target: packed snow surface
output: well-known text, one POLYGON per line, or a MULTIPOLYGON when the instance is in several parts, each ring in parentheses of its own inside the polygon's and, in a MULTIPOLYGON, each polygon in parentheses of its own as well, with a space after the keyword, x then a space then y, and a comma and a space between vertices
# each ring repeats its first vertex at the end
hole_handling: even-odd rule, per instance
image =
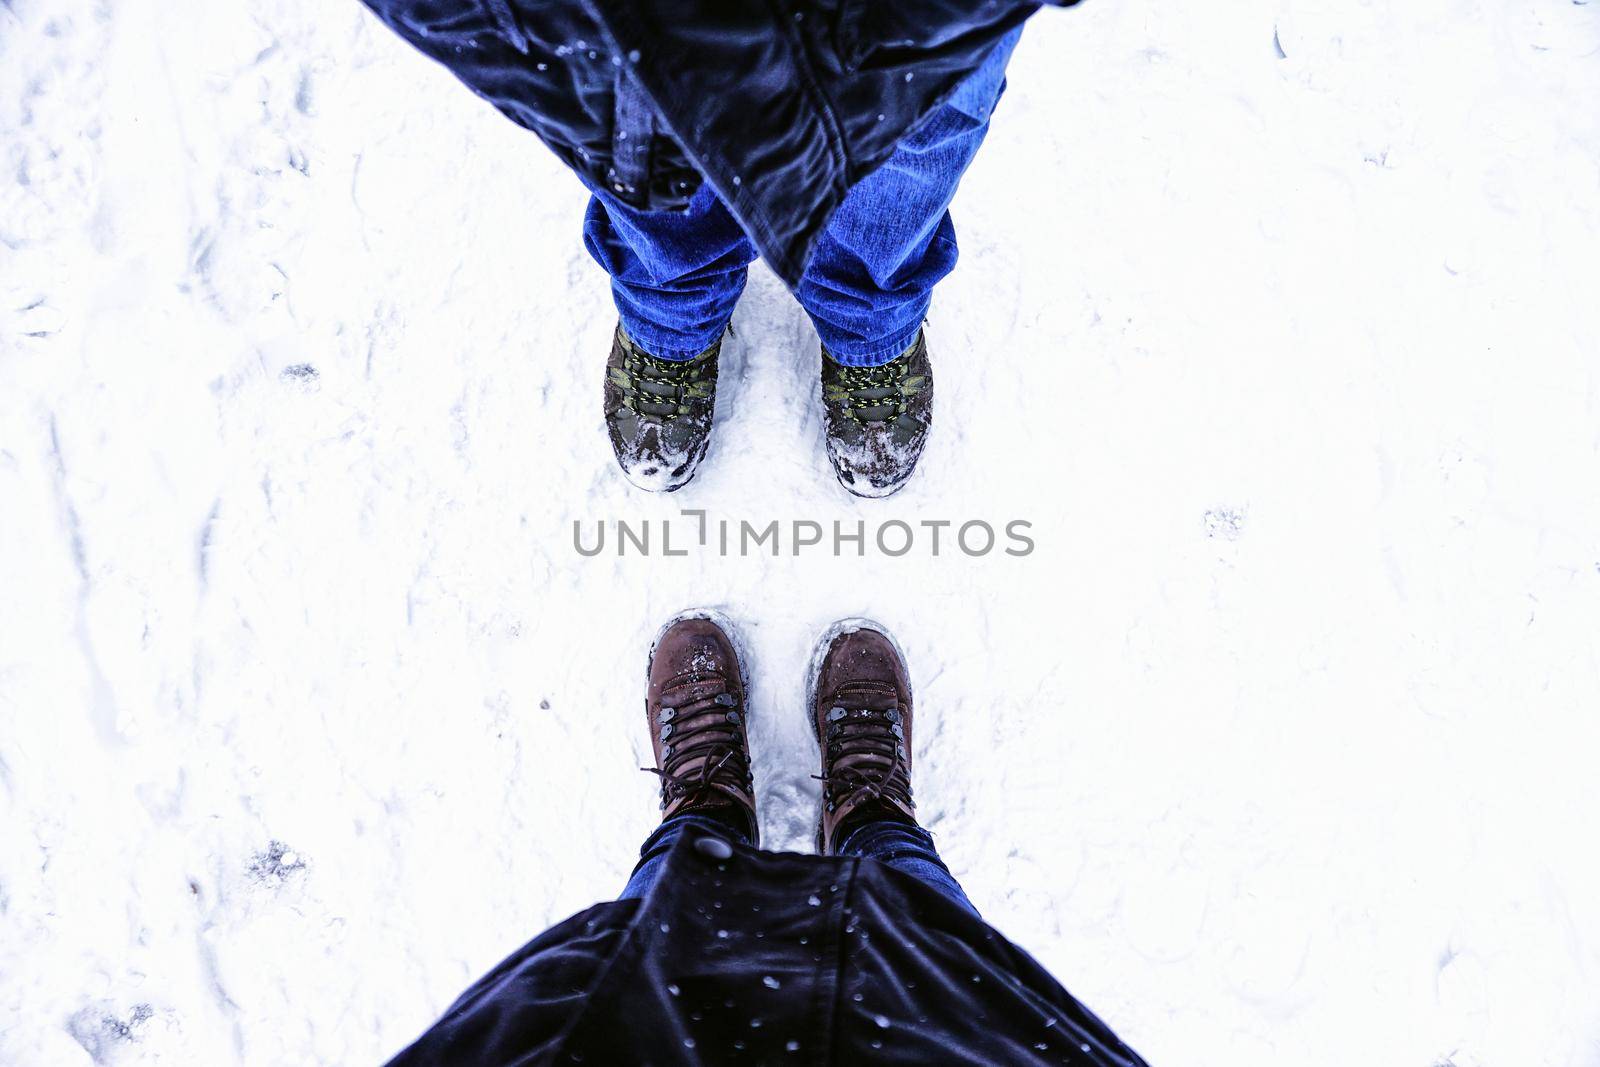
POLYGON ((1156 1063, 1227 1067, 1593 1067, 1600 1062, 1600 790, 1600 4, 1554 0, 1263 0, 1192 6, 1099 0, 1037 17, 1020 46, 993 133, 955 205, 964 261, 938 294, 929 331, 939 384, 935 430, 918 477, 891 501, 856 501, 836 485, 822 449, 814 333, 769 272, 756 270, 725 356, 715 444, 695 483, 668 498, 638 493, 616 471, 599 419, 602 368, 614 323, 606 283, 577 240, 584 193, 539 145, 351 3, 6 0, 0 27, 0 1064, 367 1064, 390 1055, 517 943, 620 888, 656 811, 640 700, 649 638, 679 608, 714 606, 736 620, 751 658, 755 767, 768 843, 806 849, 818 794, 801 689, 808 650, 840 616, 879 618, 905 645, 917 690, 917 794, 948 861, 980 908, 1156 1063))

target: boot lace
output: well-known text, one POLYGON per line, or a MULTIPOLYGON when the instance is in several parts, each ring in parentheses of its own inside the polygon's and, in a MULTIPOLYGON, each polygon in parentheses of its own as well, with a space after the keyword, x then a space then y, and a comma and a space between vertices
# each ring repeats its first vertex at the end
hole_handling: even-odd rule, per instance
POLYGON ((906 414, 911 399, 923 390, 927 381, 924 375, 911 375, 909 353, 878 366, 862 367, 833 365, 823 394, 830 405, 862 423, 885 422, 906 414))
POLYGON ((892 694, 836 697, 825 717, 823 740, 825 773, 812 777, 824 783, 824 798, 829 812, 876 800, 894 800, 909 808, 913 803, 901 710, 892 694))
POLYGON ((639 768, 661 778, 661 809, 683 799, 690 806, 729 799, 721 787, 749 792, 753 786, 738 700, 722 684, 700 695, 674 704, 664 701, 655 718, 661 743, 661 766, 639 768))
POLYGON ((705 354, 686 361, 663 360, 646 353, 624 336, 622 340, 622 367, 610 369, 610 379, 620 393, 622 406, 639 414, 665 418, 692 414, 714 397, 713 361, 705 354))

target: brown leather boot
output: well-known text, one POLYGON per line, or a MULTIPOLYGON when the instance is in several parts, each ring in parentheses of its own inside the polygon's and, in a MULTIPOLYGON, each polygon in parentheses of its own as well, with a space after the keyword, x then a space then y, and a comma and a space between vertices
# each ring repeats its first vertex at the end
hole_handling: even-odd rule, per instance
POLYGON ((746 688, 740 656, 729 634, 710 616, 700 614, 681 617, 668 624, 656 640, 649 660, 646 711, 657 766, 643 769, 660 776, 663 819, 689 811, 713 814, 747 824, 750 843, 757 844, 757 827, 747 735, 744 721, 746 688))
POLYGON ((818 827, 818 851, 832 855, 840 828, 850 818, 892 818, 916 824, 911 783, 912 696, 906 665, 891 637, 878 624, 865 620, 848 620, 835 625, 822 639, 813 662, 810 707, 821 756, 820 780, 824 782, 823 804, 818 827))

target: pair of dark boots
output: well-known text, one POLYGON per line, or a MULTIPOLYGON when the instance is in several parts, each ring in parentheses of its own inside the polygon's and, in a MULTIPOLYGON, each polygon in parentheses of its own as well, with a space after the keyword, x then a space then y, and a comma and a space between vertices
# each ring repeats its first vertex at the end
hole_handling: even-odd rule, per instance
MULTIPOLYGON (((820 641, 812 665, 808 712, 819 746, 823 795, 817 833, 818 852, 832 855, 845 830, 861 821, 887 818, 916 824, 911 782, 912 700, 906 665, 893 640, 879 627, 862 619, 837 623, 820 641)), ((656 767, 646 769, 660 776, 663 819, 688 812, 708 813, 744 828, 751 843, 759 841, 746 726, 746 683, 740 655, 726 625, 707 614, 683 616, 668 625, 651 649, 645 708, 654 746, 656 767)))
MULTIPOLYGON (((706 453, 712 428, 721 340, 689 361, 662 360, 640 349, 618 325, 607 367, 603 401, 608 432, 618 462, 629 481, 647 490, 672 492, 688 482, 706 453)), ((911 345, 895 359, 876 367, 846 367, 822 352, 821 388, 828 455, 840 483, 855 495, 880 498, 894 493, 908 480, 923 449, 931 423, 933 383, 924 335, 920 332, 911 345)))

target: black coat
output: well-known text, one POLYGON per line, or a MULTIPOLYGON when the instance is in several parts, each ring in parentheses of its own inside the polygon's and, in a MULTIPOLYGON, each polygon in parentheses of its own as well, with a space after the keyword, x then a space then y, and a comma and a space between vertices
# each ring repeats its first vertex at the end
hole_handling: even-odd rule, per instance
POLYGON ((773 853, 729 846, 720 838, 693 832, 680 838, 654 891, 643 900, 602 903, 554 927, 509 957, 464 994, 435 1026, 392 1061, 390 1067, 458 1067, 584 1063, 617 1067, 709 1064, 840 1065, 858 1064, 1077 1065, 1084 1067, 1142 1067, 1143 1061, 1026 954, 985 924, 920 882, 875 861, 773 853))
POLYGON ((364 0, 393 28, 520 124, 536 132, 583 180, 643 209, 682 209, 704 177, 729 206, 767 262, 791 285, 798 283, 811 244, 850 186, 887 160, 900 139, 978 65, 996 41, 1040 7, 1030 0, 364 0))

